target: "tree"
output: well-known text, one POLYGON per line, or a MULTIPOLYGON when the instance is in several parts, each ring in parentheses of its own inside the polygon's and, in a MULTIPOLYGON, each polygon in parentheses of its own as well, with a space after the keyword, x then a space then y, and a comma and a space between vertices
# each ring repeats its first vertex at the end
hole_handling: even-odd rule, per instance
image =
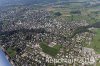
POLYGON ((63 15, 59 12, 55 12, 54 15, 56 16, 60 16, 63 15))

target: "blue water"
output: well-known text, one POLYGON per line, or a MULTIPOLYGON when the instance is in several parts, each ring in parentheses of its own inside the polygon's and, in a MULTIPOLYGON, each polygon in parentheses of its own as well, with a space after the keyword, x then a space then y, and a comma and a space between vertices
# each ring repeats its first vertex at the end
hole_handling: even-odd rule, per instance
POLYGON ((10 62, 6 59, 6 57, 4 53, 1 49, 0 47, 0 66, 11 66, 10 62))

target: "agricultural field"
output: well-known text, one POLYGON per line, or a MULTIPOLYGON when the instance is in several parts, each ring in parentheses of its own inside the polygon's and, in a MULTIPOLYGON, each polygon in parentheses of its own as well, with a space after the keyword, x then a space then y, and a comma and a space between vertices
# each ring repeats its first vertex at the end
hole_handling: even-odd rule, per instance
POLYGON ((58 11, 62 13, 62 17, 61 15, 60 17, 64 18, 67 22, 74 21, 86 20, 88 23, 92 23, 99 22, 100 20, 100 5, 96 5, 90 6, 88 3, 78 2, 73 3, 75 2, 69 3, 65 3, 67 2, 63 3, 57 4, 51 6, 50 8, 50 6, 46 9, 49 11, 54 12, 58 12, 58 11), (80 11, 80 13, 75 13, 77 14, 71 12, 74 11, 80 11))

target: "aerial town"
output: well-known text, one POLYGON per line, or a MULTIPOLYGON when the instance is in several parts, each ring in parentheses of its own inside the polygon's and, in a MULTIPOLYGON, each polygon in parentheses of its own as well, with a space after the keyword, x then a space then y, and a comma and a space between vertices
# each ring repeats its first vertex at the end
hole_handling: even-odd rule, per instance
MULTIPOLYGON (((36 6, 38 5, 30 6, 25 6, 21 5, 17 6, 5 6, 8 8, 0 8, 0 46, 7 55, 7 58, 8 56, 10 61, 12 65, 13 66, 98 66, 97 63, 97 61, 100 65, 100 58, 99 49, 97 46, 93 45, 93 46, 98 48, 96 53, 96 49, 92 48, 91 49, 91 44, 92 44, 96 35, 95 29, 96 30, 98 30, 100 25, 100 23, 99 22, 93 23, 90 23, 89 20, 91 18, 87 19, 85 17, 80 19, 81 16, 83 12, 77 10, 75 11, 70 12, 70 13, 74 13, 74 15, 70 15, 58 10, 57 11, 53 11, 53 9, 59 9, 58 6, 61 7, 62 10, 64 7, 58 5, 59 3, 55 5, 51 3, 48 5, 36 6), (52 4, 51 8, 50 6, 52 4)), ((93 6, 94 0, 93 3, 91 2, 93 6)), ((90 6, 89 4, 88 8, 90 6)), ((95 17, 94 19, 96 21, 95 17)), ((93 20, 93 17, 91 17, 92 18, 93 20)), ((98 39, 99 40, 100 42, 100 39, 98 39)))

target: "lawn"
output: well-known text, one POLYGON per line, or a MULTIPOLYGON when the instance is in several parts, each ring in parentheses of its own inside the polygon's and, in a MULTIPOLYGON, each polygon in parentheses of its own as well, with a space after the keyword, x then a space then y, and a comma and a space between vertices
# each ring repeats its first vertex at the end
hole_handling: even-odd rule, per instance
POLYGON ((58 54, 56 53, 59 53, 61 46, 59 45, 55 45, 54 47, 50 47, 46 44, 45 43, 41 43, 40 46, 41 47, 43 52, 48 54, 54 57, 58 54))

